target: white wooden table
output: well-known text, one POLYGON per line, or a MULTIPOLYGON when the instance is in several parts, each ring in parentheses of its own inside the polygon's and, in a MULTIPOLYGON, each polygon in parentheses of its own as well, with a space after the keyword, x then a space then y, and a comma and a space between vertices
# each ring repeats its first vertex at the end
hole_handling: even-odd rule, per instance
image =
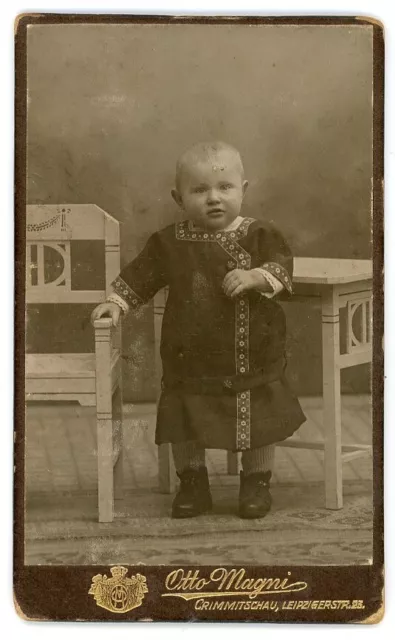
MULTIPOLYGON (((325 441, 303 441, 290 438, 278 446, 324 450, 325 505, 330 509, 342 509, 343 502, 342 463, 371 453, 371 445, 356 444, 341 444, 341 400, 340 373, 341 369, 369 362, 372 357, 372 262, 368 260, 305 258, 294 258, 294 295, 290 300, 299 301, 319 300, 321 307, 324 425, 325 441), (344 306, 346 310, 345 343, 344 353, 340 349, 340 323, 339 312, 344 306)), ((159 453, 159 480, 162 491, 171 492, 174 488, 174 477, 169 446, 161 445, 159 453)), ((155 323, 156 367, 158 378, 158 389, 161 369, 159 350, 160 334, 166 294, 162 290, 155 298, 155 323)), ((237 454, 228 453, 228 473, 238 473, 237 454)))
POLYGON ((321 310, 324 427, 325 443, 298 442, 290 440, 284 442, 282 446, 296 446, 300 448, 324 449, 325 489, 326 508, 339 509, 343 507, 342 476, 342 463, 372 452, 370 445, 353 444, 341 446, 341 400, 340 373, 341 369, 371 362, 372 356, 372 262, 367 260, 309 258, 294 258, 294 301, 320 298, 321 310), (345 346, 342 353, 340 349, 340 329, 339 312, 342 307, 346 307, 345 346))

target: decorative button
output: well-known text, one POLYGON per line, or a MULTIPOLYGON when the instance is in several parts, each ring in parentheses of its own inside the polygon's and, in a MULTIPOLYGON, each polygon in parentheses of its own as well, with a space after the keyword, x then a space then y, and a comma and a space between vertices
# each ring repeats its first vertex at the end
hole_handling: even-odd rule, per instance
POLYGON ((228 380, 225 380, 223 384, 224 384, 225 387, 230 388, 231 388, 233 384, 231 380, 227 379, 228 380))

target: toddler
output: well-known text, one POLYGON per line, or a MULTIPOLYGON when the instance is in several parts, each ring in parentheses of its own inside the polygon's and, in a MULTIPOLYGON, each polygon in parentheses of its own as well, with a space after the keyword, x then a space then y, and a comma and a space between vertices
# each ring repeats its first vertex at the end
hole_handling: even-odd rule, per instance
POLYGON ((270 484, 275 444, 291 435, 306 420, 298 401, 292 394, 285 379, 285 315, 277 299, 292 294, 293 261, 290 249, 281 234, 268 223, 241 215, 242 202, 247 188, 241 157, 236 149, 222 142, 198 143, 183 154, 177 164, 173 198, 183 213, 183 220, 153 234, 140 254, 124 268, 113 283, 113 293, 93 311, 92 320, 110 315, 115 326, 121 315, 145 305, 162 287, 168 287, 169 292, 162 324, 161 355, 163 366, 162 391, 157 414, 156 444, 171 443, 175 466, 180 480, 179 490, 173 501, 172 514, 174 518, 194 517, 211 509, 212 502, 205 460, 205 448, 242 451, 242 470, 240 474, 239 515, 243 518, 259 518, 267 515, 271 505, 270 484))

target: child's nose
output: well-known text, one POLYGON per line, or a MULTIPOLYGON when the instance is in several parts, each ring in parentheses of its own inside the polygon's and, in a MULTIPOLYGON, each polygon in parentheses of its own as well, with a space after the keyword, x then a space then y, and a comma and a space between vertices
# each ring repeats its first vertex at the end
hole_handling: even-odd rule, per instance
POLYGON ((216 191, 218 190, 210 190, 208 193, 208 202, 210 203, 214 202, 218 202, 220 198, 219 197, 219 193, 216 191))

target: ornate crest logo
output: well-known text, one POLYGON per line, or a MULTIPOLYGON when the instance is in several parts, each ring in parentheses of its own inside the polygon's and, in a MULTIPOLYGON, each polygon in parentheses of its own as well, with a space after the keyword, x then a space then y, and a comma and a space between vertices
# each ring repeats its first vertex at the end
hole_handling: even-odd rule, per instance
POLYGON ((125 613, 141 605, 145 594, 148 590, 145 577, 139 573, 131 577, 126 577, 128 569, 121 566, 115 566, 110 569, 112 577, 99 574, 93 577, 91 586, 88 593, 93 595, 98 606, 115 613, 125 613))

